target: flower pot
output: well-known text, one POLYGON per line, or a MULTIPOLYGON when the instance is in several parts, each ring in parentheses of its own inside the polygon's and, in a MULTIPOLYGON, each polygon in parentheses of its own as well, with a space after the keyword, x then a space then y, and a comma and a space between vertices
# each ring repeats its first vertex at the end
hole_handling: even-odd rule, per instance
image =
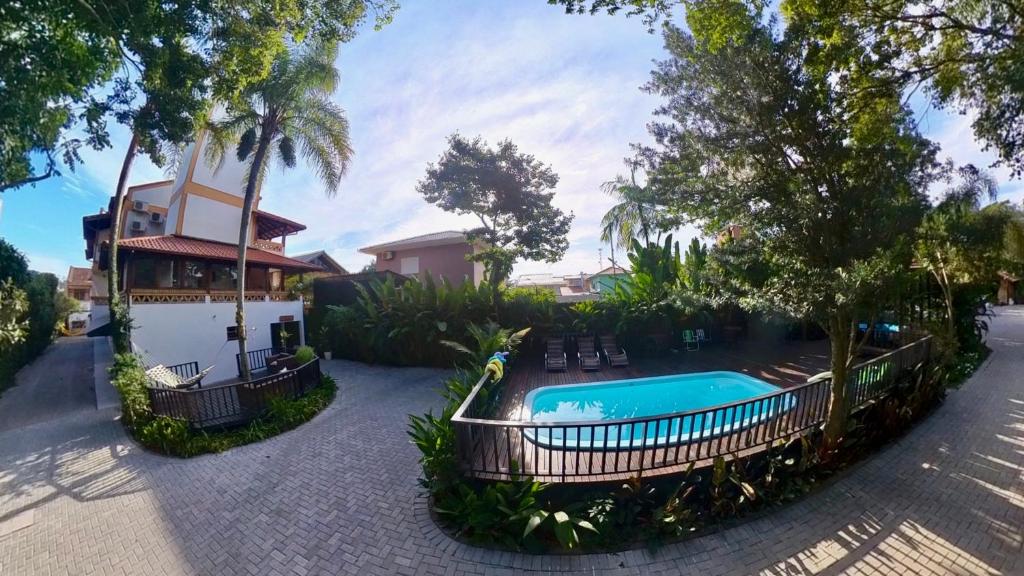
POLYGON ((324 351, 323 354, 324 358, 329 361, 330 360, 332 360, 332 352, 330 351, 324 351))

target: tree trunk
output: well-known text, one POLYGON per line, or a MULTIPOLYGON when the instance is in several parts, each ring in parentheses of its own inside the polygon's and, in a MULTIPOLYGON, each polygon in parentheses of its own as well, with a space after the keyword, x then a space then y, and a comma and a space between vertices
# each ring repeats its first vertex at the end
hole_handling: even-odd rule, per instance
POLYGON ((121 237, 123 207, 128 175, 137 153, 139 138, 137 133, 133 133, 124 157, 115 193, 111 216, 110 239, 108 255, 107 284, 109 318, 115 353, 126 353, 131 351, 127 311, 123 309, 119 294, 118 255, 118 242, 121 237))
POLYGON ((251 216, 257 192, 257 186, 261 169, 270 144, 269 131, 264 127, 251 165, 246 188, 239 230, 237 265, 236 321, 239 355, 239 362, 242 379, 246 381, 250 379, 251 374, 247 353, 247 335, 244 308, 246 265, 248 240, 250 229, 251 216))
POLYGON ((829 408, 824 433, 825 448, 827 452, 835 447, 846 431, 846 423, 848 414, 847 397, 847 378, 850 362, 852 337, 851 333, 852 321, 846 313, 840 313, 830 317, 828 322, 831 352, 830 368, 832 373, 829 408))

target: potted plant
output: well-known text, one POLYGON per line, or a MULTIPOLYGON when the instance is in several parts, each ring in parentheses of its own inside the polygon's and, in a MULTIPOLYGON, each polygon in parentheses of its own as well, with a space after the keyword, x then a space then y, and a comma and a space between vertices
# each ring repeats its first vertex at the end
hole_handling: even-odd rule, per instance
POLYGON ((318 344, 322 357, 327 360, 332 360, 332 352, 330 349, 330 343, 328 335, 328 330, 326 326, 322 326, 319 331, 319 337, 318 344))

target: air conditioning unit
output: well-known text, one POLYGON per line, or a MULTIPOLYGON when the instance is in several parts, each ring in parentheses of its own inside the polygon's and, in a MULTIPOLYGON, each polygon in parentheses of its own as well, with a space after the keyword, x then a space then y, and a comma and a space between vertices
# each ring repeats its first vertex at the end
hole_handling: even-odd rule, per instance
POLYGON ((386 251, 382 253, 382 259, 385 260, 393 260, 396 254, 392 251, 386 251))
POLYGON ((132 221, 130 229, 133 232, 144 232, 146 229, 146 223, 142 221, 132 221))
POLYGON ((150 214, 150 222, 157 224, 160 224, 164 222, 164 216, 160 213, 155 212, 150 214))
POLYGON ((147 204, 142 201, 133 201, 132 206, 132 211, 147 212, 147 204))

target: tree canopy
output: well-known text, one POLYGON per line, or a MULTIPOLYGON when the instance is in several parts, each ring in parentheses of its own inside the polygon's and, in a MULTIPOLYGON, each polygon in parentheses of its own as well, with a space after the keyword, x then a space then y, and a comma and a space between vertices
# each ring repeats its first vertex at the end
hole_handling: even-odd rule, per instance
POLYGON ((435 164, 430 164, 424 179, 419 182, 417 189, 425 199, 446 211, 476 216, 481 225, 467 233, 471 240, 481 240, 485 245, 483 250, 471 257, 485 264, 488 279, 495 287, 507 278, 516 259, 557 262, 568 248, 567 236, 573 218, 552 205, 553 189, 557 184, 558 176, 551 168, 528 154, 520 153, 517 146, 507 139, 492 148, 479 137, 468 139, 456 133, 448 138, 449 147, 435 164))
POLYGON ((888 84, 894 84, 911 95, 922 84, 938 106, 954 106, 962 112, 974 112, 972 126, 977 137, 997 152, 1000 159, 1017 175, 1024 173, 1024 80, 1024 4, 1017 0, 950 0, 938 3, 927 0, 786 0, 780 5, 789 25, 800 29, 802 34, 816 40, 812 47, 814 57, 828 60, 828 65, 848 74, 857 74, 865 63, 884 64, 862 88, 888 90, 888 84))
POLYGON ((169 3, 145 3, 132 0, 116 0, 103 3, 37 0, 0 5, 0 120, 0 190, 36 181, 53 173, 62 162, 73 168, 82 144, 98 149, 110 146, 105 117, 109 114, 141 134, 140 148, 161 163, 160 139, 180 142, 191 137, 197 115, 201 117, 209 97, 228 101, 269 74, 275 57, 291 43, 300 41, 333 42, 348 40, 371 13, 379 27, 389 21, 397 5, 395 0, 287 0, 270 4, 258 1, 193 0, 169 3), (32 163, 34 153, 46 158, 47 170, 38 174, 32 163))
POLYGON ((857 320, 879 302, 877 289, 910 263, 908 232, 915 228, 928 204, 926 188, 936 174, 935 146, 919 134, 897 88, 864 92, 826 68, 813 65, 804 38, 741 2, 712 0, 688 3, 687 22, 692 34, 666 24, 665 39, 670 58, 659 64, 647 89, 668 99, 651 130, 657 144, 660 199, 670 209, 714 234, 728 225, 739 225, 769 272, 761 288, 744 295, 743 302, 751 308, 783 312, 794 318, 817 320, 830 335, 835 396, 828 429, 832 441, 839 435, 845 415, 844 379, 853 351, 857 320))

